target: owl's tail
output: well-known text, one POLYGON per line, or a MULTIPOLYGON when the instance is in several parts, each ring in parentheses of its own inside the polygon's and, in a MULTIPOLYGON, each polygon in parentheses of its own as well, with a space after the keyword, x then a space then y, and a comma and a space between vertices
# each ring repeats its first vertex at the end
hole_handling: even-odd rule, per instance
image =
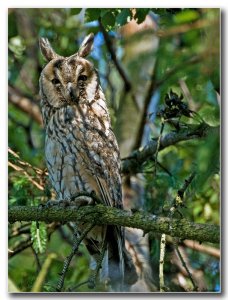
MULTIPOLYGON (((138 277, 136 271, 136 269, 134 265, 130 255, 126 250, 125 245, 124 230, 119 226, 107 226, 106 231, 105 237, 107 244, 107 261, 105 269, 106 269, 106 276, 110 279, 110 283, 113 290, 118 291, 126 291, 128 287, 136 282, 138 277)), ((96 178, 100 193, 103 204, 113 207, 113 201, 106 183, 102 178, 96 176, 96 178)))
POLYGON ((122 228, 115 226, 108 226, 106 234, 107 243, 108 247, 107 246, 108 255, 108 276, 110 280, 110 284, 113 291, 127 291, 131 285, 132 285, 137 281, 138 275, 137 277, 136 269, 134 265, 130 255, 127 251, 124 244, 124 236, 122 228))

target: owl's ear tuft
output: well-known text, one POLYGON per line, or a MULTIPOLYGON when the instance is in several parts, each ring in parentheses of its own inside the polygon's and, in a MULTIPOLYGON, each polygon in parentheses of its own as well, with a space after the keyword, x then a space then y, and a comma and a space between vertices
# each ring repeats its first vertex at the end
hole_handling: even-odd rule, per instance
POLYGON ((77 55, 81 57, 85 57, 91 52, 93 45, 94 39, 94 35, 95 34, 91 33, 87 36, 86 36, 81 45, 77 54, 79 54, 77 55))
POLYGON ((51 61, 51 60, 59 57, 59 56, 53 49, 48 39, 46 38, 39 38, 39 44, 41 52, 44 57, 47 61, 51 61))

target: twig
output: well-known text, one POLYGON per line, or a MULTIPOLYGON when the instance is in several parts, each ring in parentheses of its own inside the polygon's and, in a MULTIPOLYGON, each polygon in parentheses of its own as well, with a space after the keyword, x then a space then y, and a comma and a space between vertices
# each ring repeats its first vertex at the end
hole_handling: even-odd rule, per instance
MULTIPOLYGON (((172 218, 176 210, 178 211, 182 218, 182 215, 177 209, 180 207, 184 206, 183 200, 184 194, 191 183, 196 174, 194 171, 184 182, 183 186, 177 191, 177 195, 173 201, 172 208, 171 206, 169 216, 172 218)), ((182 255, 179 250, 178 245, 178 243, 179 239, 175 238, 173 240, 173 244, 179 258, 182 264, 182 265, 186 271, 190 280, 191 281, 193 286, 193 290, 197 292, 198 288, 195 283, 193 279, 192 275, 189 270, 182 255)), ((171 230, 173 229, 171 228, 170 228, 171 230)))
POLYGON ((13 239, 11 238, 18 237, 19 235, 26 234, 30 234, 30 229, 28 228, 15 228, 17 229, 13 229, 9 236, 9 239, 13 239))
POLYGON ((33 120, 34 120, 40 125, 42 125, 42 118, 39 105, 37 104, 31 99, 23 95, 15 88, 11 86, 9 86, 8 89, 8 93, 9 101, 21 110, 31 116, 33 120))
POLYGON ((14 157, 13 161, 8 160, 8 165, 15 170, 15 171, 20 172, 26 176, 28 180, 40 190, 43 191, 44 189, 44 176, 47 176, 47 172, 46 171, 33 166, 27 162, 23 161, 19 156, 18 154, 14 152, 11 148, 8 148, 8 153, 14 157), (39 183, 33 178, 35 177, 37 177, 39 179, 40 183, 39 183), (34 172, 33 174, 29 174, 32 172, 34 172), (34 175, 35 172, 35 176, 34 175))
POLYGON ((90 224, 83 232, 79 238, 75 238, 75 241, 71 252, 69 256, 65 259, 63 269, 60 275, 61 275, 58 282, 57 286, 56 291, 59 292, 61 291, 64 284, 65 277, 71 261, 73 257, 76 253, 80 244, 84 238, 85 238, 88 233, 94 226, 94 224, 90 224))
POLYGON ((158 156, 158 154, 161 142, 162 135, 164 128, 165 124, 165 120, 162 118, 161 128, 160 131, 159 136, 157 141, 157 145, 155 155, 154 173, 155 177, 156 176, 157 168, 158 160, 157 162, 158 156))
MULTIPOLYGON (((179 142, 194 139, 201 138, 209 135, 210 134, 217 134, 219 131, 219 127, 212 127, 204 123, 197 125, 188 125, 188 128, 182 129, 178 132, 171 132, 165 135, 161 138, 159 150, 161 150, 169 146, 174 145, 179 142)), ((122 174, 134 174, 142 171, 143 163, 152 158, 156 152, 157 146, 157 141, 152 140, 142 149, 133 151, 130 156, 122 160, 122 174)))
POLYGON ((198 242, 190 240, 187 240, 183 241, 183 244, 188 247, 194 250, 210 255, 215 257, 216 258, 220 259, 220 249, 206 245, 203 245, 198 242))
POLYGON ((202 62, 205 59, 206 53, 201 54, 203 55, 199 55, 191 57, 187 59, 183 62, 182 62, 171 69, 168 70, 164 75, 162 79, 158 80, 156 84, 156 88, 157 88, 167 81, 170 77, 174 75, 180 70, 183 68, 183 63, 185 67, 190 65, 191 67, 194 64, 202 62))
POLYGON ((182 24, 181 26, 179 25, 171 28, 165 31, 163 30, 158 30, 156 33, 156 35, 162 38, 168 37, 179 34, 187 32, 192 30, 199 29, 211 26, 216 26, 218 25, 218 21, 204 20, 200 19, 202 20, 197 20, 196 22, 192 23, 182 24))
POLYGON ((157 87, 156 78, 158 64, 158 60, 156 58, 155 63, 152 73, 151 72, 150 84, 147 91, 145 98, 146 99, 142 102, 144 103, 143 112, 140 124, 135 142, 133 149, 134 150, 139 148, 141 144, 141 142, 143 135, 145 125, 145 121, 147 117, 148 109, 152 96, 154 93, 157 87))
POLYGON ((8 150, 9 154, 11 154, 15 159, 20 166, 29 168, 33 170, 33 171, 39 175, 47 175, 47 172, 44 170, 40 169, 36 167, 35 167, 27 162, 22 160, 18 154, 9 147, 8 150))
POLYGON ((37 188, 42 191, 44 190, 44 187, 42 186, 33 179, 24 169, 16 165, 9 161, 8 163, 9 167, 13 168, 16 171, 23 173, 32 184, 37 188))
POLYGON ((34 256, 35 258, 35 259, 37 266, 37 272, 40 272, 41 268, 41 264, 39 258, 39 257, 33 246, 31 248, 34 256))
POLYGON ((161 235, 160 249, 160 253, 159 268, 159 280, 160 292, 165 292, 166 290, 164 280, 164 262, 165 256, 166 240, 166 235, 164 234, 161 235))
POLYGON ((194 280, 193 279, 192 275, 189 270, 189 267, 188 269, 186 262, 185 264, 185 260, 184 260, 182 255, 178 247, 178 241, 179 240, 175 239, 174 238, 173 243, 175 250, 176 251, 179 258, 182 264, 182 265, 186 271, 191 282, 193 286, 193 290, 195 291, 198 291, 198 287, 196 285, 194 280))
POLYGON ((16 248, 10 249, 12 250, 8 253, 8 257, 11 258, 19 253, 32 246, 32 244, 31 237, 27 238, 25 241, 21 241, 20 244, 15 247, 16 248))
POLYGON ((172 205, 169 211, 169 215, 167 216, 172 217, 174 214, 176 210, 181 216, 182 218, 182 215, 178 210, 179 207, 183 207, 184 205, 183 199, 185 191, 186 191, 189 185, 190 185, 196 174, 195 172, 191 172, 193 173, 187 178, 189 179, 185 179, 183 186, 177 191, 177 194, 172 203, 172 205))
POLYGON ((119 62, 116 56, 116 54, 112 46, 112 43, 107 32, 106 31, 101 21, 101 18, 99 18, 99 24, 101 31, 103 34, 106 45, 110 53, 112 60, 114 63, 120 75, 124 82, 125 86, 125 91, 130 91, 132 86, 129 79, 128 78, 126 73, 119 62))

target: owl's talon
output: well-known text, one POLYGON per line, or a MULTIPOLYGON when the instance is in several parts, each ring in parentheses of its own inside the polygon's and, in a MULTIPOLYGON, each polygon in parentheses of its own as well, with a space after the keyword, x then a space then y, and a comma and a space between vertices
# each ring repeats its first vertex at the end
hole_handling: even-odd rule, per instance
POLYGON ((41 209, 46 208, 46 209, 50 208, 59 204, 59 201, 57 200, 50 200, 48 201, 44 204, 40 204, 39 207, 43 208, 41 209))
POLYGON ((78 208, 82 206, 92 205, 94 202, 94 201, 91 197, 85 196, 79 196, 75 198, 73 198, 70 200, 71 204, 72 205, 76 206, 78 208))
POLYGON ((67 200, 59 200, 58 203, 59 201, 59 206, 61 206, 65 208, 66 207, 71 205, 71 200, 65 199, 67 200))
POLYGON ((46 205, 42 203, 41 202, 38 206, 38 209, 41 210, 44 208, 45 208, 46 205))

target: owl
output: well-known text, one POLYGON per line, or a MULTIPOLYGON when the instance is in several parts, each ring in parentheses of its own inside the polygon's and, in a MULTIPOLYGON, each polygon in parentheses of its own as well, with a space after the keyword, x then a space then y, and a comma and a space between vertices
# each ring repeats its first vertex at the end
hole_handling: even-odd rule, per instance
MULTIPOLYGON (((68 57, 63 57, 55 52, 46 38, 40 38, 39 42, 41 51, 47 62, 41 73, 40 83, 41 108, 45 132, 45 156, 50 180, 57 196, 57 200, 73 200, 77 203, 77 194, 83 192, 95 194, 104 205, 123 209, 122 200, 120 166, 120 154, 116 139, 111 127, 110 118, 105 97, 100 85, 98 73, 92 62, 86 59, 93 46, 94 36, 91 32, 84 40, 76 53, 68 57)), ((93 258, 98 261, 102 246, 106 241, 107 247, 102 269, 112 286, 118 286, 120 282, 125 286, 133 284, 137 279, 136 271, 131 258, 125 247, 124 229, 118 226, 95 226, 83 241, 93 258)), ((92 205, 89 201, 82 205, 92 205)), ((83 228, 82 224, 79 230, 83 228)))

